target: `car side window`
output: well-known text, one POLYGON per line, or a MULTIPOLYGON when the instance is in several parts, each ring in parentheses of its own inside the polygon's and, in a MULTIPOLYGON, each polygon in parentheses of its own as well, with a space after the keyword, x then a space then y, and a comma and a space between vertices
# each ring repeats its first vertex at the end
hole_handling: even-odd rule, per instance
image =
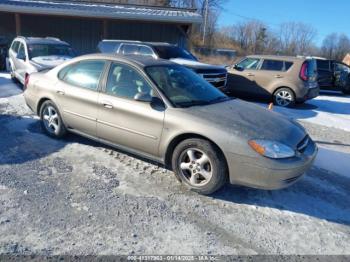
POLYGON ((284 67, 284 62, 282 61, 277 60, 273 60, 265 59, 262 64, 261 69, 261 70, 274 71, 283 71, 284 67))
POLYGON ((16 53, 18 52, 18 48, 20 43, 18 41, 14 41, 11 47, 11 50, 16 53))
POLYGON ((26 57, 24 45, 25 44, 21 43, 20 44, 18 51, 18 57, 21 59, 25 59, 26 57))
POLYGON ((138 54, 139 47, 138 45, 124 44, 122 47, 122 52, 124 55, 133 54, 138 54))
POLYGON ((292 67, 293 63, 294 62, 291 62, 285 61, 285 66, 284 71, 287 71, 292 67))
POLYGON ((139 50, 139 54, 142 55, 149 56, 153 56, 154 54, 151 48, 147 46, 140 46, 139 50))
POLYGON ((106 89, 106 93, 112 95, 123 98, 132 99, 139 93, 146 94, 153 96, 153 90, 151 86, 147 82, 135 69, 125 64, 113 63, 110 68, 107 80, 106 89))
POLYGON ((90 60, 88 61, 83 61, 71 66, 64 68, 59 72, 58 77, 63 81, 74 86, 80 87, 92 90, 97 90, 99 85, 100 79, 104 69, 105 63, 104 61, 96 60, 90 60))
POLYGON ((259 58, 247 58, 237 64, 237 66, 243 69, 254 70, 256 70, 259 64, 260 60, 259 58))

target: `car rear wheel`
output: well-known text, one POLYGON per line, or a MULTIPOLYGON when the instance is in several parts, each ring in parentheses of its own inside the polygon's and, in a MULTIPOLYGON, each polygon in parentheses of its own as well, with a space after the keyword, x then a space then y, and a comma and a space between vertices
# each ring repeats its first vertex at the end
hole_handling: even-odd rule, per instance
POLYGON ((61 116, 57 108, 53 102, 49 100, 45 102, 44 102, 42 106, 40 111, 41 125, 46 134, 47 134, 52 137, 59 138, 63 137, 66 133, 67 132, 62 120, 61 116))
POLYGON ((289 88, 281 88, 277 90, 276 90, 274 94, 273 95, 273 100, 274 104, 279 106, 286 107, 293 107, 295 104, 295 96, 293 91, 289 88))
POLYGON ((12 65, 10 65, 10 75, 11 79, 13 82, 18 83, 18 81, 15 75, 12 65))
POLYGON ((217 147, 208 141, 203 139, 188 139, 181 142, 175 149, 172 158, 172 166, 174 171, 178 177, 186 187, 195 192, 206 195, 213 193, 222 187, 227 179, 227 167, 225 158, 217 147))

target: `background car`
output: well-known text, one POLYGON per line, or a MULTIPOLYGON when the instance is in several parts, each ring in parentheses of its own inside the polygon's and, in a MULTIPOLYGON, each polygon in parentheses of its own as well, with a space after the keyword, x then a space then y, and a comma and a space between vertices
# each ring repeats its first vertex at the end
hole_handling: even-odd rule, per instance
POLYGON ((8 49, 9 42, 7 38, 3 37, 0 36, 0 70, 5 70, 6 68, 6 61, 8 49))
POLYGON ((169 61, 138 56, 133 58, 120 56, 99 54, 80 57, 72 60, 46 73, 37 73, 30 75, 25 89, 24 96, 29 107, 40 116, 43 129, 50 136, 60 138, 68 131, 82 135, 164 164, 173 170, 180 181, 190 189, 203 194, 212 194, 230 180, 230 183, 266 189, 276 189, 286 187, 297 181, 311 165, 317 153, 317 147, 301 126, 279 114, 256 105, 226 96, 191 70, 169 61))
POLYGON ((277 105, 285 107, 292 106, 297 102, 301 103, 307 100, 318 96, 319 92, 319 87, 317 81, 317 66, 315 60, 298 57, 278 56, 268 56, 257 55, 244 58, 229 70, 228 79, 228 83, 225 92, 239 96, 253 98, 268 99, 272 100, 277 105))
POLYGON ((102 40, 97 47, 98 52, 103 53, 114 53, 124 55, 139 55, 150 56, 156 59, 159 58, 169 60, 184 66, 194 71, 214 86, 220 89, 224 89, 227 81, 227 71, 224 66, 219 66, 211 65, 199 62, 195 56, 188 51, 175 45, 167 43, 144 42, 136 41, 110 40, 102 40))
POLYGON ((337 91, 341 91, 345 94, 350 94, 350 67, 343 63, 338 61, 330 60, 319 58, 317 58, 318 80, 319 85, 320 89, 337 91))
POLYGON ((9 50, 9 61, 11 76, 12 80, 18 80, 24 85, 26 76, 34 72, 50 69, 76 56, 74 51, 69 44, 56 38, 46 37, 47 38, 25 37, 21 37, 21 36, 14 39, 9 50))

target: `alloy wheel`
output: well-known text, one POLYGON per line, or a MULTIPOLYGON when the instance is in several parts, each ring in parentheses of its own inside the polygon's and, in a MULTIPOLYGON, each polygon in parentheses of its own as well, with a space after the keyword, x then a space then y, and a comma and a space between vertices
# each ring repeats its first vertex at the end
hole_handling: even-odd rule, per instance
POLYGON ((53 106, 48 105, 48 106, 45 107, 43 114, 43 120, 45 127, 47 131, 53 134, 58 134, 60 129, 60 122, 58 114, 56 110, 53 106))
POLYGON ((286 107, 286 106, 290 105, 293 101, 293 95, 289 92, 285 90, 281 90, 277 92, 275 96, 276 96, 276 101, 277 105, 286 107))
POLYGON ((200 150, 196 148, 189 148, 182 152, 179 159, 179 164, 182 175, 191 185, 196 187, 205 185, 211 180, 213 173, 211 161, 207 154, 200 150))

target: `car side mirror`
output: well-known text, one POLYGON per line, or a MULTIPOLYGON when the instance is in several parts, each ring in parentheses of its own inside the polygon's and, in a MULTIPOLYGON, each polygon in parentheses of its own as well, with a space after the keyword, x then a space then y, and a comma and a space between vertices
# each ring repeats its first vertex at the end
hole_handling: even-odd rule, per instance
POLYGON ((152 102, 152 96, 147 93, 141 92, 137 93, 134 97, 135 102, 136 101, 145 102, 150 102, 148 103, 152 102))
POLYGON ((238 71, 242 71, 245 69, 242 67, 237 64, 236 64, 232 67, 238 71))

